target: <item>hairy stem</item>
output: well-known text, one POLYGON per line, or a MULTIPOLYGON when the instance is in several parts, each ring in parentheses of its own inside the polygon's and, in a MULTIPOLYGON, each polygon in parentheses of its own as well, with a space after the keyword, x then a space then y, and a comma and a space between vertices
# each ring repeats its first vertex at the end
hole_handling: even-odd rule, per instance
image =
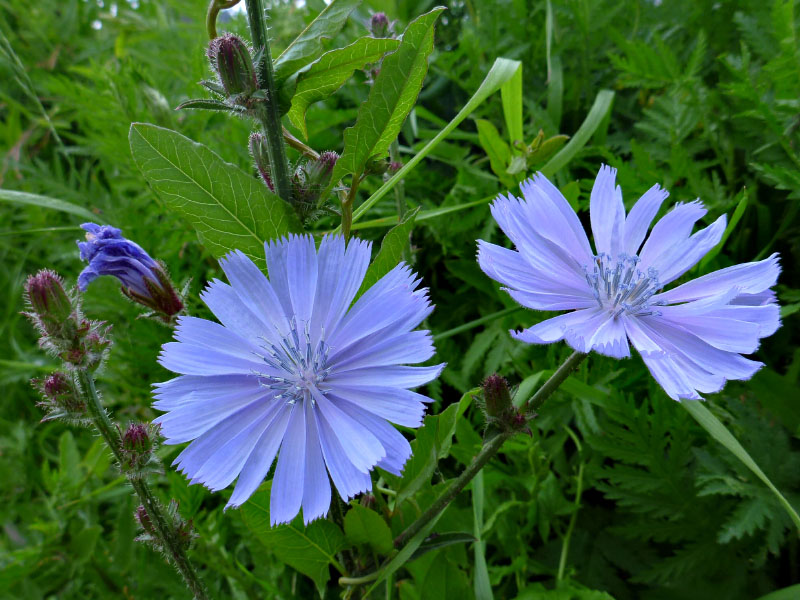
POLYGON ((351 230, 353 215, 353 207, 360 182, 361 174, 353 174, 352 183, 349 191, 345 199, 342 200, 342 223, 341 228, 345 241, 349 240, 351 230))
MULTIPOLYGON (((516 432, 504 431, 485 441, 483 447, 470 464, 424 513, 394 539, 394 543, 397 548, 418 533, 422 528, 442 511, 466 486, 485 465, 495 456, 506 440, 513 436, 516 432)), ((526 412, 533 412, 542 405, 547 398, 562 384, 567 377, 587 355, 580 352, 574 352, 555 372, 525 405, 526 412)))
POLYGON ((262 0, 245 0, 250 31, 255 52, 259 59, 257 66, 259 88, 265 91, 266 100, 258 104, 257 116, 262 126, 267 143, 271 173, 277 194, 287 202, 291 202, 291 188, 282 127, 277 102, 277 92, 265 19, 265 13, 262 0))
MULTIPOLYGON (((171 559, 192 593, 196 600, 207 600, 208 598, 204 587, 188 559, 183 547, 176 538, 175 533, 165 517, 161 506, 144 480, 136 477, 128 477, 129 480, 152 522, 160 543, 171 559)), ((113 425, 101 403, 95 387, 93 376, 85 369, 77 370, 77 375, 91 419, 118 462, 122 464, 121 439, 118 429, 113 425)))
POLYGON ((207 11, 206 20, 206 26, 209 39, 213 40, 218 36, 216 26, 216 22, 218 14, 221 10, 232 8, 242 0, 210 0, 207 11))

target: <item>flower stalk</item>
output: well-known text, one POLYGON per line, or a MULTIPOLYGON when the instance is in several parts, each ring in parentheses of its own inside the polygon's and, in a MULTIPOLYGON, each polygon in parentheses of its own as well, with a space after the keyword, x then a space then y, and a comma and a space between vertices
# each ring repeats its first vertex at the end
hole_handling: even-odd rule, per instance
POLYGON ((267 143, 271 172, 277 195, 291 204, 291 187, 281 122, 277 104, 277 92, 267 30, 265 24, 263 0, 245 0, 251 37, 258 61, 256 66, 259 88, 265 92, 265 101, 257 103, 256 115, 261 124, 267 143))
MULTIPOLYGON (((395 538, 394 545, 399 547, 419 532, 429 522, 445 509, 489 461, 495 456, 507 439, 515 435, 518 431, 500 431, 485 441, 483 447, 470 464, 424 513, 395 538)), ((556 391, 569 375, 586 357, 586 353, 574 352, 556 371, 537 392, 534 396, 523 405, 523 412, 529 416, 533 416, 538 408, 556 391)))
MULTIPOLYGON (((196 600, 207 600, 208 596, 203 585, 185 553, 185 541, 181 539, 180 532, 168 524, 161 505, 144 479, 127 473, 130 482, 136 493, 152 526, 152 532, 158 539, 159 545, 172 561, 196 600)), ((97 393, 93 376, 85 369, 77 369, 76 375, 90 418, 120 465, 124 464, 122 441, 119 431, 115 428, 101 404, 97 393)))

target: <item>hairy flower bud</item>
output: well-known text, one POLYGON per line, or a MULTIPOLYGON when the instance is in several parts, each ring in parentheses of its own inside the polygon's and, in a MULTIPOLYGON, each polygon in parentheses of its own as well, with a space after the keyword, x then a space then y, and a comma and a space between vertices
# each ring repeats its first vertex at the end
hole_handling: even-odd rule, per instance
POLYGON ((510 391, 506 380, 497 374, 493 374, 486 378, 482 385, 486 412, 489 417, 499 418, 508 413, 512 407, 510 391))
POLYGON ((212 66, 216 71, 223 87, 228 96, 250 96, 258 87, 256 73, 248 46, 239 37, 228 33, 211 41, 207 53, 212 66))
POLYGON ((271 176, 268 148, 266 140, 262 134, 255 132, 250 135, 249 142, 249 150, 259 174, 271 192, 275 191, 271 176))
POLYGON ((144 474, 145 468, 152 465, 157 471, 158 465, 157 461, 151 461, 158 431, 158 427, 151 424, 130 423, 122 436, 121 448, 122 456, 122 469, 130 475, 136 476, 144 474))
POLYGON ((373 37, 380 38, 390 37, 391 34, 390 29, 390 24, 386 14, 382 12, 373 14, 370 23, 370 31, 373 37))
POLYGON ((162 320, 168 322, 183 309, 183 302, 168 276, 164 265, 150 257, 139 245, 123 237, 119 229, 109 226, 102 226, 92 223, 86 223, 80 226, 87 232, 85 242, 78 242, 81 259, 89 263, 79 276, 78 285, 81 291, 85 291, 90 283, 100 275, 112 275, 122 283, 122 291, 128 298, 150 309, 159 315, 162 320))
POLYGON ((387 172, 390 166, 390 162, 385 158, 374 156, 367 160, 364 170, 364 175, 382 175, 387 172))
POLYGON ((30 383, 42 394, 43 400, 37 404, 47 411, 43 421, 61 419, 75 423, 82 424, 86 421, 85 404, 70 376, 57 370, 43 379, 33 379, 30 383))
POLYGON ((44 333, 52 335, 62 330, 69 319, 73 309, 71 300, 64 289, 61 277, 51 270, 45 269, 40 271, 35 275, 29 276, 24 287, 26 300, 31 312, 27 314, 39 324, 44 333))

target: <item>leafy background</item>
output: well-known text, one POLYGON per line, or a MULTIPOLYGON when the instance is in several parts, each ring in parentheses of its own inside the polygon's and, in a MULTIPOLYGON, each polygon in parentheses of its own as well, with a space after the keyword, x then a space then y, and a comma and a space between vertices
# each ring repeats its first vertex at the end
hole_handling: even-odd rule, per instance
MULTIPOLYGON (((440 19, 425 85, 400 137, 401 158, 407 161, 465 105, 498 55, 522 61, 522 121, 494 94, 405 178, 402 197, 391 194, 372 207, 357 234, 378 241, 395 218, 398 201, 423 211, 470 204, 445 217, 416 219, 409 258, 431 289, 437 309, 428 322, 447 370, 427 392, 437 400, 424 429, 417 433, 410 477, 382 482, 404 499, 390 517, 382 505, 390 495, 349 508, 344 530, 324 524, 311 531, 264 527, 267 485, 240 511, 222 513, 228 491, 212 495, 169 470, 156 484, 163 498, 175 497, 200 534, 192 555, 216 598, 313 597, 318 587, 330 598, 342 593, 332 562, 349 556, 367 571, 387 553, 386 541, 400 531, 473 456, 481 443, 482 417, 466 393, 493 371, 530 386, 568 354, 564 346, 528 347, 509 339, 507 329, 533 324, 543 316, 522 311, 496 313, 514 305, 475 265, 475 238, 502 240, 484 202, 522 176, 509 140, 520 126, 525 141, 577 133, 601 90, 614 90, 611 109, 554 178, 569 200, 587 217, 588 191, 600 162, 616 166, 627 204, 657 181, 669 189, 673 200, 702 199, 710 209, 707 221, 736 210, 741 217, 721 251, 693 274, 781 252, 783 271, 778 290, 785 324, 757 353, 767 366, 749 383, 732 383, 707 403, 795 507, 800 509, 800 409, 796 399, 800 373, 797 320, 800 291, 797 209, 800 205, 800 59, 794 1, 553 1, 493 0, 452 2, 440 19), (332 560, 309 566, 308 539, 332 560), (480 318, 478 326, 453 331, 480 318)), ((185 598, 186 593, 172 569, 135 541, 134 500, 96 436, 55 423, 42 424, 28 379, 51 369, 20 313, 23 278, 41 267, 53 267, 73 281, 81 268, 74 243, 86 210, 98 221, 115 224, 165 262, 179 283, 190 281, 190 312, 207 316, 196 294, 220 270, 188 222, 171 212, 142 176, 129 153, 128 132, 131 122, 146 122, 176 130, 250 172, 246 123, 217 113, 173 110, 180 102, 199 95, 197 81, 208 76, 202 3, 178 0, 116 2, 0 0, 0 191, 17 190, 70 202, 71 212, 1 196, 0 289, 5 296, 0 327, 6 351, 0 361, 0 507, 0 598, 185 598)), ((798 596, 798 536, 773 494, 654 384, 638 358, 619 362, 593 355, 542 410, 530 437, 515 437, 437 522, 440 546, 409 562, 373 594, 407 599, 485 597, 532 599, 731 598, 789 598, 798 596)), ((152 418, 149 384, 170 377, 154 360, 170 331, 140 318, 112 281, 100 280, 86 293, 86 312, 114 323, 115 348, 99 379, 107 405, 121 421, 152 418)), ((338 94, 308 110, 309 145, 342 151, 342 128, 351 125, 370 88, 359 72, 338 94)), ((365 1, 329 46, 341 47, 364 35, 370 12, 385 9, 400 31, 433 2, 365 1)), ((303 7, 275 2, 270 23, 277 49, 286 45, 324 6, 311 0, 303 7)), ((219 27, 246 34, 245 18, 238 16, 219 27)), ((380 186, 375 177, 362 184, 362 198, 380 186)), ((313 225, 321 232, 337 225, 329 217, 313 225)), ((164 447, 159 453, 168 465, 178 450, 164 447)))

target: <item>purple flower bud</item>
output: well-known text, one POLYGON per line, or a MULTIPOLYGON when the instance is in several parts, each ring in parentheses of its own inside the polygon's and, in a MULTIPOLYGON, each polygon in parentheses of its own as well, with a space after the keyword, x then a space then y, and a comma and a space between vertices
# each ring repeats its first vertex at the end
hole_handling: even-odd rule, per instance
POLYGON ((373 37, 378 38, 390 37, 390 24, 386 14, 382 12, 378 12, 373 15, 370 22, 370 30, 373 37))
POLYGON ((329 184, 332 173, 339 156, 336 152, 326 151, 321 154, 317 159, 308 161, 303 167, 305 174, 305 182, 307 186, 319 189, 324 189, 329 184))
POLYGON ((32 318, 37 318, 45 333, 52 334, 59 330, 70 317, 73 309, 71 300, 64 289, 62 279, 53 271, 45 269, 40 271, 35 275, 29 276, 24 287, 26 300, 32 312, 27 314, 32 318))
POLYGON ((151 535, 155 535, 155 530, 149 515, 147 511, 143 505, 139 505, 135 511, 134 516, 137 522, 147 534, 151 535))
POLYGON ((245 43, 235 35, 228 33, 211 41, 207 53, 212 66, 218 74, 221 83, 226 92, 230 96, 242 95, 247 96, 255 92, 258 86, 255 70, 250 52, 245 43))
POLYGON ((30 382, 42 394, 43 400, 37 405, 45 409, 47 413, 43 420, 63 419, 74 422, 85 420, 85 404, 78 392, 71 378, 65 373, 57 371, 42 379, 34 379, 30 382))
POLYGON ((270 190, 274 193, 275 189, 270 176, 270 167, 267 143, 263 135, 259 133, 255 132, 250 135, 249 142, 249 149, 254 161, 260 176, 270 190))
POLYGON ((122 454, 122 468, 131 476, 138 476, 144 474, 143 470, 151 460, 158 430, 158 426, 135 423, 131 423, 122 436, 121 448, 122 454))
POLYGON ((149 452, 152 447, 152 440, 150 436, 146 425, 138 423, 131 423, 123 436, 123 449, 129 452, 136 453, 144 453, 149 452))
POLYGON ((389 165, 388 172, 391 174, 393 174, 400 170, 403 166, 403 163, 399 161, 391 161, 389 165))
POLYGON ((487 415, 492 418, 499 418, 509 413, 512 406, 510 392, 507 381, 496 373, 486 378, 482 384, 485 407, 487 415))
POLYGON ((137 244, 124 238, 119 229, 109 226, 102 226, 92 223, 86 223, 80 226, 87 231, 85 242, 78 242, 81 259, 89 263, 79 276, 78 285, 81 291, 85 291, 90 283, 100 275, 112 275, 122 283, 122 292, 133 300, 161 314, 163 319, 168 320, 183 309, 183 303, 174 288, 162 264, 153 259, 137 244))

